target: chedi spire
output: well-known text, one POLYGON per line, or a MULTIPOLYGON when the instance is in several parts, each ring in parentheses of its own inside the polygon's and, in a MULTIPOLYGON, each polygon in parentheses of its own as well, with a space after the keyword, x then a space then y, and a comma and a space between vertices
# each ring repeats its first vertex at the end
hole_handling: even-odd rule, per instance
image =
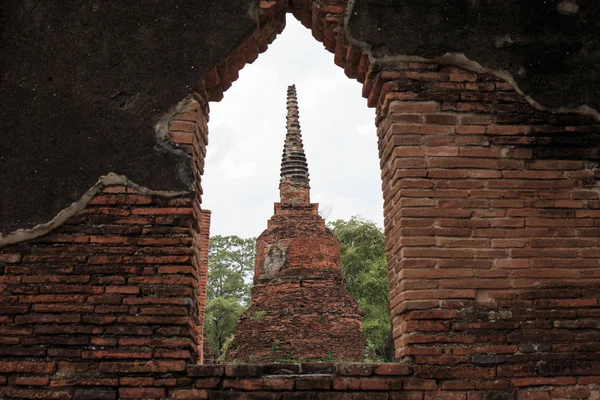
POLYGON ((308 167, 303 147, 299 117, 299 112, 295 85, 289 85, 287 93, 287 110, 286 133, 281 166, 281 183, 291 180, 299 184, 304 184, 308 185, 309 179, 308 167))
POLYGON ((280 192, 281 203, 304 204, 310 204, 309 189, 309 177, 308 166, 303 146, 299 118, 299 113, 297 97, 295 85, 289 85, 287 92, 287 101, 286 134, 283 151, 280 176, 281 176, 279 188, 280 192))

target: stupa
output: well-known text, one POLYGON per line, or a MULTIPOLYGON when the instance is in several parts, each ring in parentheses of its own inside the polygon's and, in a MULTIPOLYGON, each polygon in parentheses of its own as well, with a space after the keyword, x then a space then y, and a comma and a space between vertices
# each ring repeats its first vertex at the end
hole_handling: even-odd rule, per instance
POLYGON ((287 129, 281 166, 280 193, 280 203, 275 203, 274 214, 268 222, 268 228, 257 238, 254 280, 251 296, 251 305, 241 318, 237 327, 235 339, 229 349, 227 359, 231 361, 257 363, 311 361, 362 361, 364 357, 365 338, 362 332, 362 315, 355 301, 346 289, 342 273, 339 242, 318 213, 318 204, 310 202, 309 173, 300 130, 298 105, 295 86, 288 86, 287 101, 287 129))

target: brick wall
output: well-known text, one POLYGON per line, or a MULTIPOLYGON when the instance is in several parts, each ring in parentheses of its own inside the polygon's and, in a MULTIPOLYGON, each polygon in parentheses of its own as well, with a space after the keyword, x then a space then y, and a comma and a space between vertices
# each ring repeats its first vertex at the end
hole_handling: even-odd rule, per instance
POLYGON ((600 176, 599 163, 600 126, 584 116, 554 114, 534 109, 506 83, 495 77, 430 63, 402 63, 372 75, 372 85, 365 85, 370 105, 376 106, 385 206, 385 223, 394 332, 397 355, 419 364, 437 363, 442 368, 466 364, 487 366, 502 365, 502 375, 515 376, 533 375, 541 363, 550 363, 563 373, 583 361, 599 359, 600 230, 600 176))
POLYGON ((0 397, 57 398, 74 395, 74 386, 79 388, 75 397, 90 399, 92 387, 120 385, 124 393, 150 379, 160 385, 172 385, 185 375, 185 364, 202 362, 203 311, 205 302, 210 212, 200 209, 200 180, 207 141, 207 105, 200 100, 190 103, 185 111, 175 116, 169 123, 170 137, 174 144, 190 154, 195 176, 196 188, 195 192, 175 194, 154 192, 128 184, 105 186, 89 201, 83 210, 49 233, 33 240, 0 248, 0 397))
POLYGON ((168 129, 171 141, 190 156, 194 177, 194 191, 190 194, 193 217, 189 221, 191 229, 191 243, 193 251, 192 263, 198 280, 197 293, 193 300, 198 309, 195 326, 195 337, 198 342, 199 356, 197 360, 201 363, 203 359, 202 354, 204 346, 202 344, 203 333, 204 309, 206 301, 206 283, 208 271, 208 251, 210 231, 210 211, 201 209, 203 189, 201 184, 208 142, 208 131, 209 109, 208 103, 201 95, 195 94, 193 98, 184 111, 173 116, 169 122, 168 129))
POLYGON ((470 375, 458 367, 445 375, 435 376, 405 364, 351 364, 305 363, 301 364, 198 366, 188 366, 188 376, 194 381, 190 388, 169 390, 168 398, 181 399, 282 399, 320 399, 343 400, 375 399, 388 400, 498 400, 525 399, 590 399, 600 397, 600 376, 577 376, 583 373, 574 371, 570 377, 545 377, 508 379, 504 378, 490 379, 473 371, 470 375))
POLYGON ((54 376, 55 386, 75 385, 77 381, 59 378, 77 372, 80 378, 89 377, 89 382, 105 382, 102 373, 125 371, 131 366, 132 372, 182 371, 186 363, 195 362, 200 356, 194 329, 200 319, 196 298, 199 290, 198 274, 192 260, 193 255, 191 223, 193 213, 190 197, 163 198, 144 195, 122 186, 109 186, 91 201, 87 208, 51 233, 35 240, 0 250, 0 304, 0 374, 11 384, 31 381, 40 373, 54 376))
POLYGON ((398 63, 370 68, 367 55, 347 42, 339 26, 346 2, 290 1, 290 9, 335 56, 334 61, 361 82, 370 107, 377 107, 391 298, 397 354, 403 363, 392 366, 312 367, 200 367, 186 364, 203 360, 200 349, 209 213, 201 210, 201 181, 207 136, 208 105, 201 99, 219 100, 245 62, 252 62, 283 27, 283 2, 261 1, 261 29, 214 69, 194 88, 202 95, 170 123, 170 138, 193 157, 196 194, 171 198, 147 193, 124 186, 109 186, 80 213, 48 235, 26 243, 0 248, 0 397, 11 398, 270 398, 495 399, 600 398, 600 330, 599 286, 600 190, 598 184, 599 126, 579 115, 553 114, 534 109, 506 83, 494 77, 430 63, 398 63))
POLYGON ((351 364, 306 363, 302 364, 234 365, 191 365, 187 367, 186 378, 158 378, 147 372, 139 374, 135 377, 122 377, 118 379, 89 379, 79 375, 77 387, 62 384, 69 381, 52 380, 48 388, 48 373, 41 370, 37 377, 18 377, 8 386, 0 386, 0 393, 7 398, 98 399, 176 399, 180 400, 219 399, 241 399, 284 400, 288 399, 363 400, 510 400, 541 399, 597 399, 600 394, 600 376, 584 375, 583 371, 572 371, 569 377, 546 376, 531 378, 504 378, 490 379, 483 376, 469 376, 463 369, 457 368, 444 376, 433 377, 406 364, 351 364))

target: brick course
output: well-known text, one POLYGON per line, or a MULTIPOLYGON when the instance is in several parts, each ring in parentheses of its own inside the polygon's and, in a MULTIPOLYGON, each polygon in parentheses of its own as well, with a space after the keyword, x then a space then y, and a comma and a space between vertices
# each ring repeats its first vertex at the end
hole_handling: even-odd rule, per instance
POLYGON ((105 378, 85 378, 56 380, 47 388, 47 377, 28 377, 10 378, 1 382, 9 382, 9 386, 0 386, 0 393, 7 398, 102 399, 131 398, 184 399, 236 399, 240 398, 273 399, 286 399, 297 398, 342 400, 349 399, 413 399, 417 400, 436 399, 587 399, 597 398, 600 378, 597 374, 598 361, 588 363, 587 368, 571 372, 569 376, 540 376, 518 377, 503 376, 500 367, 480 368, 453 368, 432 366, 428 369, 401 364, 339 364, 323 363, 247 365, 188 365, 184 377, 159 378, 146 375, 139 377, 105 378))
POLYGON ((186 363, 196 361, 201 355, 194 330, 201 321, 197 298, 202 290, 199 271, 194 261, 191 199, 185 196, 168 199, 145 195, 123 186, 109 186, 92 200, 87 208, 50 234, 29 242, 4 248, 1 279, 0 336, 0 359, 7 372, 54 372, 59 375, 81 367, 87 371, 129 365, 136 362, 157 363, 167 372, 172 368, 181 370, 186 363))

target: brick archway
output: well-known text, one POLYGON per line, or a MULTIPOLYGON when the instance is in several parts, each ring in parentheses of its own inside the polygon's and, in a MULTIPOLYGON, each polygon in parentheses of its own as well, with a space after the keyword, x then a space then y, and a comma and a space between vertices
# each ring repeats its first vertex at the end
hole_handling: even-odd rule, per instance
MULTIPOLYGON (((210 212, 201 209, 203 188, 201 184, 208 141, 208 123, 210 111, 209 103, 222 101, 225 93, 239 77, 239 72, 245 65, 255 61, 285 28, 285 17, 290 12, 306 27, 311 30, 313 37, 324 45, 327 50, 334 54, 334 63, 343 68, 346 75, 361 83, 370 81, 366 79, 370 69, 369 57, 363 50, 349 43, 341 26, 347 2, 328 5, 313 1, 295 1, 289 2, 279 1, 261 1, 259 5, 258 27, 224 59, 207 72, 203 80, 192 87, 192 99, 184 108, 184 112, 173 114, 168 123, 169 139, 189 154, 193 166, 195 195, 194 214, 197 221, 204 221, 205 225, 197 227, 195 235, 200 237, 200 232, 206 233, 208 228, 210 212)), ((197 247, 195 263, 202 277, 201 282, 206 282, 207 266, 207 246, 204 238, 197 247)), ((382 85, 364 85, 362 94, 369 99, 369 106, 374 107, 382 85)), ((205 301, 205 290, 201 290, 199 299, 200 317, 203 313, 205 301)), ((201 322, 197 328, 200 340, 203 339, 201 322)))
POLYGON ((572 114, 555 114, 535 109, 507 83, 489 74, 426 62, 391 62, 371 69, 362 50, 348 44, 340 28, 345 2, 292 1, 289 10, 279 1, 261 1, 260 27, 197 85, 195 100, 170 121, 170 138, 190 154, 194 163, 196 190, 193 194, 152 193, 120 179, 98 187, 82 210, 46 236, 0 249, 0 395, 19 398, 131 398, 205 398, 221 391, 275 393, 267 398, 281 398, 293 391, 304 391, 314 398, 324 391, 327 398, 365 397, 431 399, 593 398, 598 396, 600 281, 600 153, 599 124, 590 118, 572 114), (388 366, 316 366, 291 367, 294 377, 273 378, 280 370, 257 366, 204 367, 187 365, 202 360, 201 345, 209 213, 201 209, 201 181, 207 137, 208 101, 218 101, 241 67, 255 58, 282 29, 285 12, 293 12, 335 56, 335 63, 361 82, 370 107, 376 107, 383 190, 388 273, 396 350, 404 363, 388 366), (301 372, 320 376, 296 376, 301 372))
MULTIPOLYGON (((585 188, 595 187, 592 176, 596 176, 594 150, 585 150, 590 139, 585 135, 597 126, 591 118, 554 115, 535 109, 507 83, 494 76, 424 61, 383 63, 373 70, 365 51, 348 42, 342 27, 346 2, 326 3, 300 0, 291 2, 261 1, 259 28, 224 60, 217 64, 194 89, 196 99, 205 119, 199 122, 201 138, 195 145, 198 183, 202 171, 209 101, 220 101, 245 64, 253 62, 285 27, 285 14, 291 11, 334 56, 334 61, 347 75, 363 84, 363 94, 369 106, 376 108, 383 187, 385 227, 393 327, 397 356, 421 363, 469 363, 471 354, 478 354, 471 339, 491 330, 493 341, 504 343, 510 326, 516 329, 516 337, 525 328, 514 324, 488 324, 489 320, 511 306, 513 298, 527 298, 533 308, 537 306, 528 298, 539 296, 551 302, 563 293, 550 290, 556 287, 572 287, 574 304, 589 295, 579 290, 598 282, 587 269, 597 266, 597 244, 590 237, 597 233, 597 195, 585 188), (562 273, 551 265, 568 256, 578 257, 581 268, 562 273), (479 313, 473 325, 461 328, 465 310, 479 313), (560 231, 559 221, 576 226, 583 224, 581 230, 570 232, 560 231), (543 243, 554 237, 559 249, 549 251, 543 243), (556 149, 561 142, 575 151, 564 155, 556 149), (440 334, 457 338, 445 345, 440 334), (582 155, 585 161, 574 161, 574 155, 582 155), (537 202, 539 195, 553 200, 537 202), (590 221, 577 222, 579 216, 590 221)), ((508 345, 504 350, 519 352, 519 346, 508 345)), ((500 349, 490 347, 488 353, 500 349)))
POLYGON ((327 50, 334 54, 334 63, 342 68, 348 77, 357 80, 362 84, 365 80, 370 66, 368 55, 360 48, 348 42, 342 27, 342 23, 347 3, 346 1, 337 2, 333 5, 311 0, 291 1, 286 5, 286 1, 262 0, 260 4, 260 9, 258 27, 249 37, 228 56, 208 72, 202 81, 192 89, 204 99, 210 101, 221 101, 224 93, 239 76, 239 72, 246 64, 251 63, 263 52, 267 50, 268 46, 285 27, 285 17, 287 13, 293 14, 303 25, 309 29, 316 40, 322 43, 327 50))

